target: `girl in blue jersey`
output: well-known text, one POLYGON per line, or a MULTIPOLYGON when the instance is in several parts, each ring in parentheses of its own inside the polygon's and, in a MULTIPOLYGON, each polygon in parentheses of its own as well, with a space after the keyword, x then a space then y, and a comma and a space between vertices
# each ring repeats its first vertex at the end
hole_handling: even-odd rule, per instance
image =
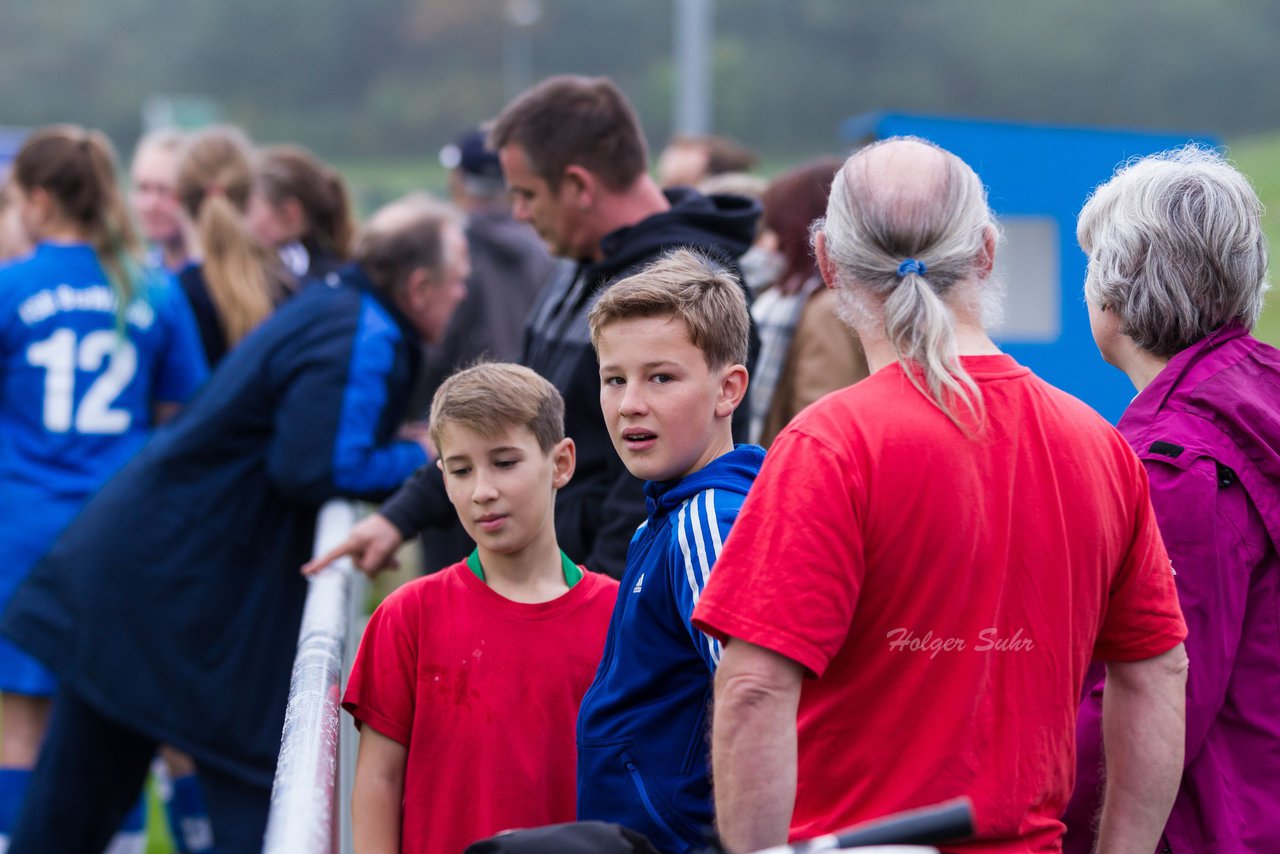
MULTIPOLYGON (((0 604, 7 603, 16 587, 91 495, 140 449, 155 425, 173 413, 198 387, 208 373, 190 308, 177 289, 141 266, 141 250, 116 181, 116 158, 109 142, 102 133, 64 125, 37 130, 27 139, 13 162, 9 194, 36 249, 25 259, 0 269, 0 604)), ((0 702, 4 721, 0 744, 0 831, 6 832, 19 805, 43 738, 55 685, 50 672, 19 649, 0 638, 0 702)))

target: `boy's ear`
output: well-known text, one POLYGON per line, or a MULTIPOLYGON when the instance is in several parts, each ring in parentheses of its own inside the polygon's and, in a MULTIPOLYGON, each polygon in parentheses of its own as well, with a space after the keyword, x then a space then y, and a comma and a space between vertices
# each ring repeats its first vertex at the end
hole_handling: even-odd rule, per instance
POLYGON ((576 447, 572 438, 565 437, 550 450, 553 463, 553 488, 560 489, 567 485, 573 476, 576 466, 576 447))
POLYGON ((744 398, 748 386, 749 378, 747 368, 740 364, 734 364, 723 369, 721 374, 720 391, 717 401, 715 411, 717 417, 730 417, 736 410, 744 398))

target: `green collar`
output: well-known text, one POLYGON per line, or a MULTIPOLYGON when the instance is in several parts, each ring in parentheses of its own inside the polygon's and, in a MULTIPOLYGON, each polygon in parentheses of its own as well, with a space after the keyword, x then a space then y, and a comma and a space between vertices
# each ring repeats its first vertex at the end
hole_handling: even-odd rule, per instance
MULTIPOLYGON (((571 588, 583 578, 582 570, 561 550, 562 568, 567 587, 571 588)), ((470 554, 466 561, 468 568, 482 583, 486 580, 477 549, 470 554)))

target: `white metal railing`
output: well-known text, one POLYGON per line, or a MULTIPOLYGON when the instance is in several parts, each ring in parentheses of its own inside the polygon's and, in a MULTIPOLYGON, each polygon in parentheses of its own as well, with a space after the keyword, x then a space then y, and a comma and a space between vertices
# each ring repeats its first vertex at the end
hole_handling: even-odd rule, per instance
MULTIPOLYGON (((339 846, 338 772, 339 766, 341 681, 352 623, 354 588, 362 588, 363 577, 347 559, 343 558, 310 579, 301 623, 263 851, 272 854, 333 854, 339 846)), ((314 553, 322 555, 345 540, 357 517, 356 505, 349 500, 335 499, 323 505, 317 518, 314 553)))

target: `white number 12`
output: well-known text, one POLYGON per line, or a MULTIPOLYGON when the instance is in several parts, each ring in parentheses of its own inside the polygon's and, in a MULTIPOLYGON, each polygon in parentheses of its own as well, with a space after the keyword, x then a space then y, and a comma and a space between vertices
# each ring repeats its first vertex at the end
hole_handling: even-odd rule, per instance
POLYGON ((127 410, 110 408, 117 397, 133 378, 137 367, 137 353, 132 343, 114 331, 100 330, 89 333, 78 344, 75 332, 69 329, 59 329, 48 338, 27 347, 28 363, 46 370, 43 418, 46 429, 55 433, 67 433, 74 426, 77 432, 87 434, 121 434, 131 426, 132 414, 127 410), (106 369, 91 384, 77 408, 74 403, 75 370, 98 371, 106 361, 106 369))

